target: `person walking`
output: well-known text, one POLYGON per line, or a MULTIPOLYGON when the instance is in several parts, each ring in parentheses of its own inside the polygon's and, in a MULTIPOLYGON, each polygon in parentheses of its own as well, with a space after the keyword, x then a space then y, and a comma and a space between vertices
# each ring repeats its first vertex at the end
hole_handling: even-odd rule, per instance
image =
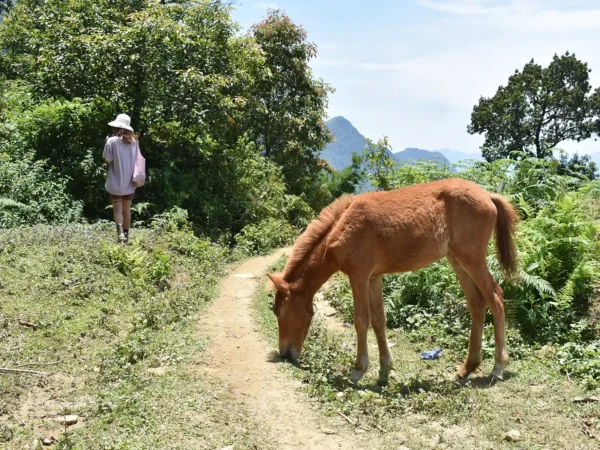
POLYGON ((130 117, 125 114, 119 114, 116 119, 108 124, 113 130, 113 136, 107 139, 104 148, 103 157, 108 166, 108 174, 105 187, 109 194, 113 209, 113 217, 116 225, 118 242, 124 244, 128 242, 131 219, 131 205, 135 191, 135 186, 133 182, 133 175, 138 144, 136 135, 130 124, 130 117))

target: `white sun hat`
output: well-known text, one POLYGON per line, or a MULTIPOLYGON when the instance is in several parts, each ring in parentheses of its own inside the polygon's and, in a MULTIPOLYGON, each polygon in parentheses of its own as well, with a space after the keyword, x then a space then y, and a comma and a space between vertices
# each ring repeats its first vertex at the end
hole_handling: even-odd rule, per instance
POLYGON ((134 131, 132 127, 130 125, 131 120, 129 116, 125 114, 119 114, 116 119, 108 124, 110 126, 115 128, 119 128, 131 131, 132 132, 134 131))

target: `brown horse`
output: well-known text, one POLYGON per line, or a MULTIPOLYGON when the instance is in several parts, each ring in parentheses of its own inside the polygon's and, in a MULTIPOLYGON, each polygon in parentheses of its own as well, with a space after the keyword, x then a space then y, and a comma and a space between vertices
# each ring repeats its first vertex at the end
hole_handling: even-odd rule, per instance
POLYGON ((481 362, 481 344, 486 304, 493 316, 495 339, 495 366, 491 374, 501 380, 509 359, 505 341, 505 326, 503 292, 488 270, 486 256, 490 236, 495 230, 498 258, 506 275, 513 275, 517 270, 516 251, 513 238, 518 216, 512 205, 501 196, 489 193, 474 183, 461 179, 447 179, 385 192, 372 192, 354 196, 343 196, 322 211, 296 242, 283 273, 268 275, 276 290, 274 312, 278 320, 280 355, 295 360, 299 356, 314 313, 313 296, 334 273, 341 271, 349 277, 354 299, 354 319, 357 336, 357 356, 350 380, 357 384, 368 368, 367 336, 369 320, 376 335, 380 356, 379 383, 387 383, 392 361, 386 338, 385 326, 386 322, 382 293, 382 274, 419 270, 446 256, 454 270, 466 297, 472 320, 468 353, 464 364, 458 368, 457 377, 463 378, 475 370, 481 362))

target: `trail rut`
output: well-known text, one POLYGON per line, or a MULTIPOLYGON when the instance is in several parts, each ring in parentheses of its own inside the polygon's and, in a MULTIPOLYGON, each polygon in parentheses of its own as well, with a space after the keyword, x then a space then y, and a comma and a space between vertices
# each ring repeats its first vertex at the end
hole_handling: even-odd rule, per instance
POLYGON ((299 391, 300 383, 282 372, 274 361, 273 351, 264 340, 252 315, 252 300, 260 283, 265 283, 265 274, 269 267, 282 256, 289 253, 291 249, 281 249, 268 256, 250 259, 236 268, 221 283, 220 294, 202 320, 202 330, 210 340, 205 370, 211 376, 225 383, 234 395, 245 404, 253 419, 265 426, 267 434, 265 446, 280 449, 313 449, 362 448, 359 437, 347 427, 334 419, 321 416, 308 402, 308 398, 299 391))

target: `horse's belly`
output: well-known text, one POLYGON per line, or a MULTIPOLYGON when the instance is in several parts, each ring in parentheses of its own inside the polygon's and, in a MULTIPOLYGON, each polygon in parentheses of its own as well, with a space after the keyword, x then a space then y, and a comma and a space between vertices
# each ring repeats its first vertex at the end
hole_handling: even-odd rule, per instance
POLYGON ((405 272, 422 269, 443 258, 448 254, 448 243, 444 236, 432 237, 422 238, 423 239, 413 238, 411 241, 404 239, 399 242, 392 242, 388 241, 386 245, 381 245, 377 253, 375 265, 375 272, 379 274, 405 272))

